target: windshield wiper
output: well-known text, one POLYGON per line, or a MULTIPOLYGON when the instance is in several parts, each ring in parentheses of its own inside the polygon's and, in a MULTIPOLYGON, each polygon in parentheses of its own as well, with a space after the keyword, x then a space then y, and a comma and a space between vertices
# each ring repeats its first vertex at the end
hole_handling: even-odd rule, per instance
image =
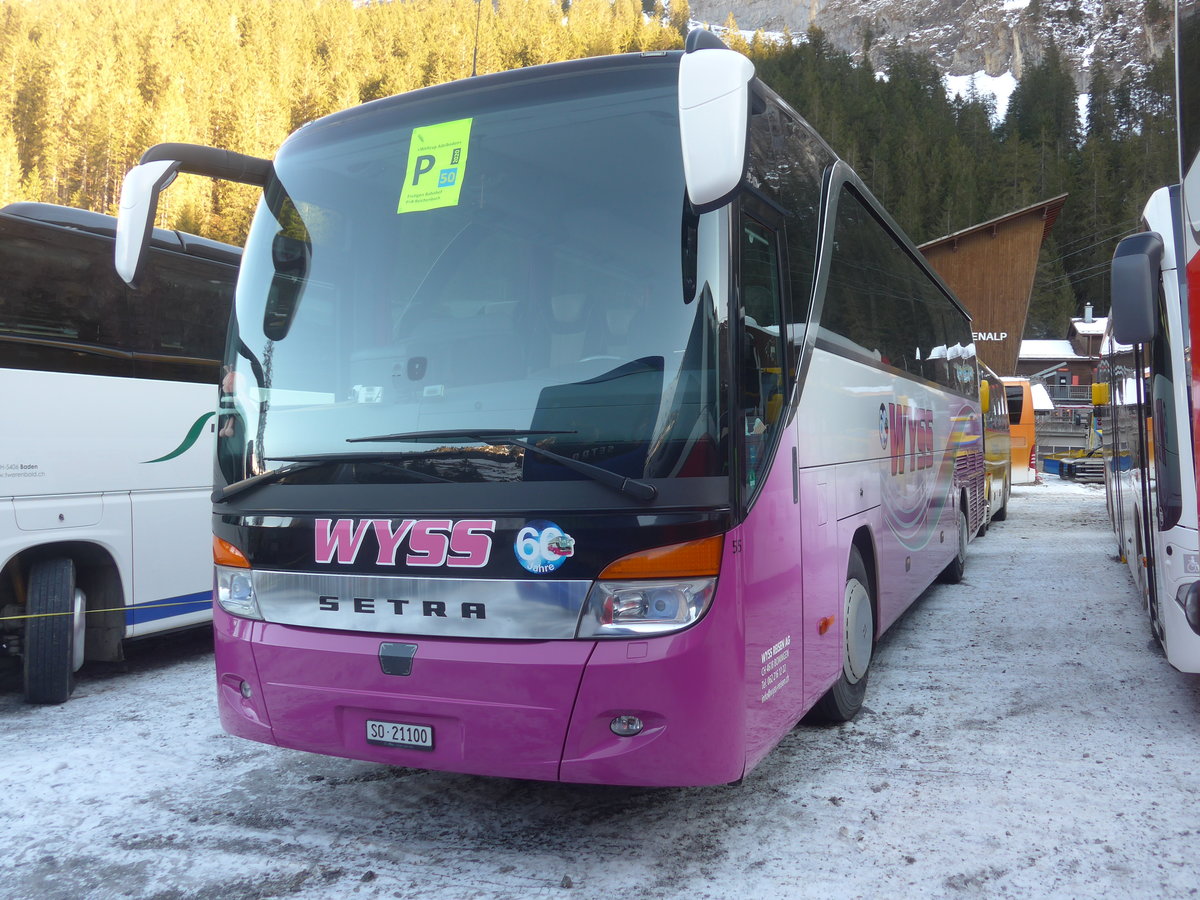
POLYGON ((229 484, 222 488, 215 489, 211 495, 211 503, 222 503, 237 495, 261 485, 272 483, 281 479, 295 472, 315 467, 327 461, 325 460, 314 459, 294 462, 229 484))
MULTIPOLYGON (((225 502, 235 496, 259 486, 272 483, 297 472, 332 463, 347 463, 391 461, 394 457, 390 454, 368 453, 351 454, 342 453, 338 454, 319 454, 290 457, 275 457, 288 464, 230 484, 220 489, 214 490, 210 498, 213 503, 225 502)), ((432 483, 447 483, 451 480, 413 470, 406 470, 406 474, 416 481, 432 483)))
POLYGON ((537 435, 576 434, 573 430, 501 429, 452 429, 397 433, 347 439, 348 442, 412 442, 435 441, 472 441, 481 443, 516 447, 554 461, 601 484, 645 502, 652 501, 658 494, 657 487, 641 480, 628 478, 595 465, 577 460, 525 441, 519 438, 537 435))

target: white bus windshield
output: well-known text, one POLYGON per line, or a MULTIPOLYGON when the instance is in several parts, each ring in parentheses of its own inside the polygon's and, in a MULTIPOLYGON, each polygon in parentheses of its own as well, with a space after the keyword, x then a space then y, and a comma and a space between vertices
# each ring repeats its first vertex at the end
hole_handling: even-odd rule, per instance
MULTIPOLYGON (((247 242, 223 387, 220 462, 227 484, 279 468, 289 460, 320 458, 338 462, 337 481, 575 481, 585 476, 517 443, 480 439, 503 433, 631 479, 720 476, 728 472, 725 358, 727 324, 717 212, 697 219, 685 209, 674 63, 644 59, 595 72, 524 78, 382 101, 301 130, 281 149, 247 242)), ((334 477, 329 467, 306 464, 289 477, 318 484, 334 477)))

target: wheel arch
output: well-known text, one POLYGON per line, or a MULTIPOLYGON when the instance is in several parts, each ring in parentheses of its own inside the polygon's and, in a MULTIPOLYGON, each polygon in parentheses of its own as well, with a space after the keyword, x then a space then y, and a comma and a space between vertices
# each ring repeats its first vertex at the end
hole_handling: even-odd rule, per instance
POLYGON ((87 613, 85 655, 86 660, 116 661, 122 659, 122 644, 125 634, 126 589, 117 560, 110 549, 99 543, 88 541, 52 541, 24 548, 8 559, 0 570, 0 608, 10 603, 24 605, 30 569, 38 561, 56 558, 70 558, 75 564, 76 586, 85 593, 87 613))

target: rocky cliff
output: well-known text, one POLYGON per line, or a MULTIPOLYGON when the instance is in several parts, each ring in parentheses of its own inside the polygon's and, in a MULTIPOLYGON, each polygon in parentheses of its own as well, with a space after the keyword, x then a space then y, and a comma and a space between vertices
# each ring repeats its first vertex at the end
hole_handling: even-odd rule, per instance
POLYGON ((731 12, 742 30, 789 31, 800 36, 812 26, 819 27, 834 46, 859 58, 866 51, 881 68, 888 50, 898 47, 924 53, 947 75, 966 75, 982 71, 994 76, 1010 71, 1019 79, 1025 65, 1036 64, 1053 41, 1067 59, 1080 89, 1086 91, 1093 65, 1102 65, 1117 78, 1126 67, 1140 68, 1163 53, 1170 44, 1173 7, 1169 0, 735 0, 690 0, 693 19, 722 26, 731 12))

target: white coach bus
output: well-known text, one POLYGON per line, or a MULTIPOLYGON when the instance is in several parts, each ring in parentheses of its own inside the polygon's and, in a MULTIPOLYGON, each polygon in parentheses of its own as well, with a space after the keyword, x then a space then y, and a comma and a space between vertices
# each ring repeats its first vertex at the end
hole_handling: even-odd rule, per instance
POLYGON ((130 290, 111 271, 116 219, 102 214, 40 203, 15 203, 0 210, 0 399, 4 425, 0 432, 0 663, 22 664, 24 697, 33 703, 61 703, 71 695, 75 673, 87 659, 120 660, 125 640, 211 621, 210 501, 217 382, 240 249, 190 235, 155 229, 149 263, 137 293, 130 290))

